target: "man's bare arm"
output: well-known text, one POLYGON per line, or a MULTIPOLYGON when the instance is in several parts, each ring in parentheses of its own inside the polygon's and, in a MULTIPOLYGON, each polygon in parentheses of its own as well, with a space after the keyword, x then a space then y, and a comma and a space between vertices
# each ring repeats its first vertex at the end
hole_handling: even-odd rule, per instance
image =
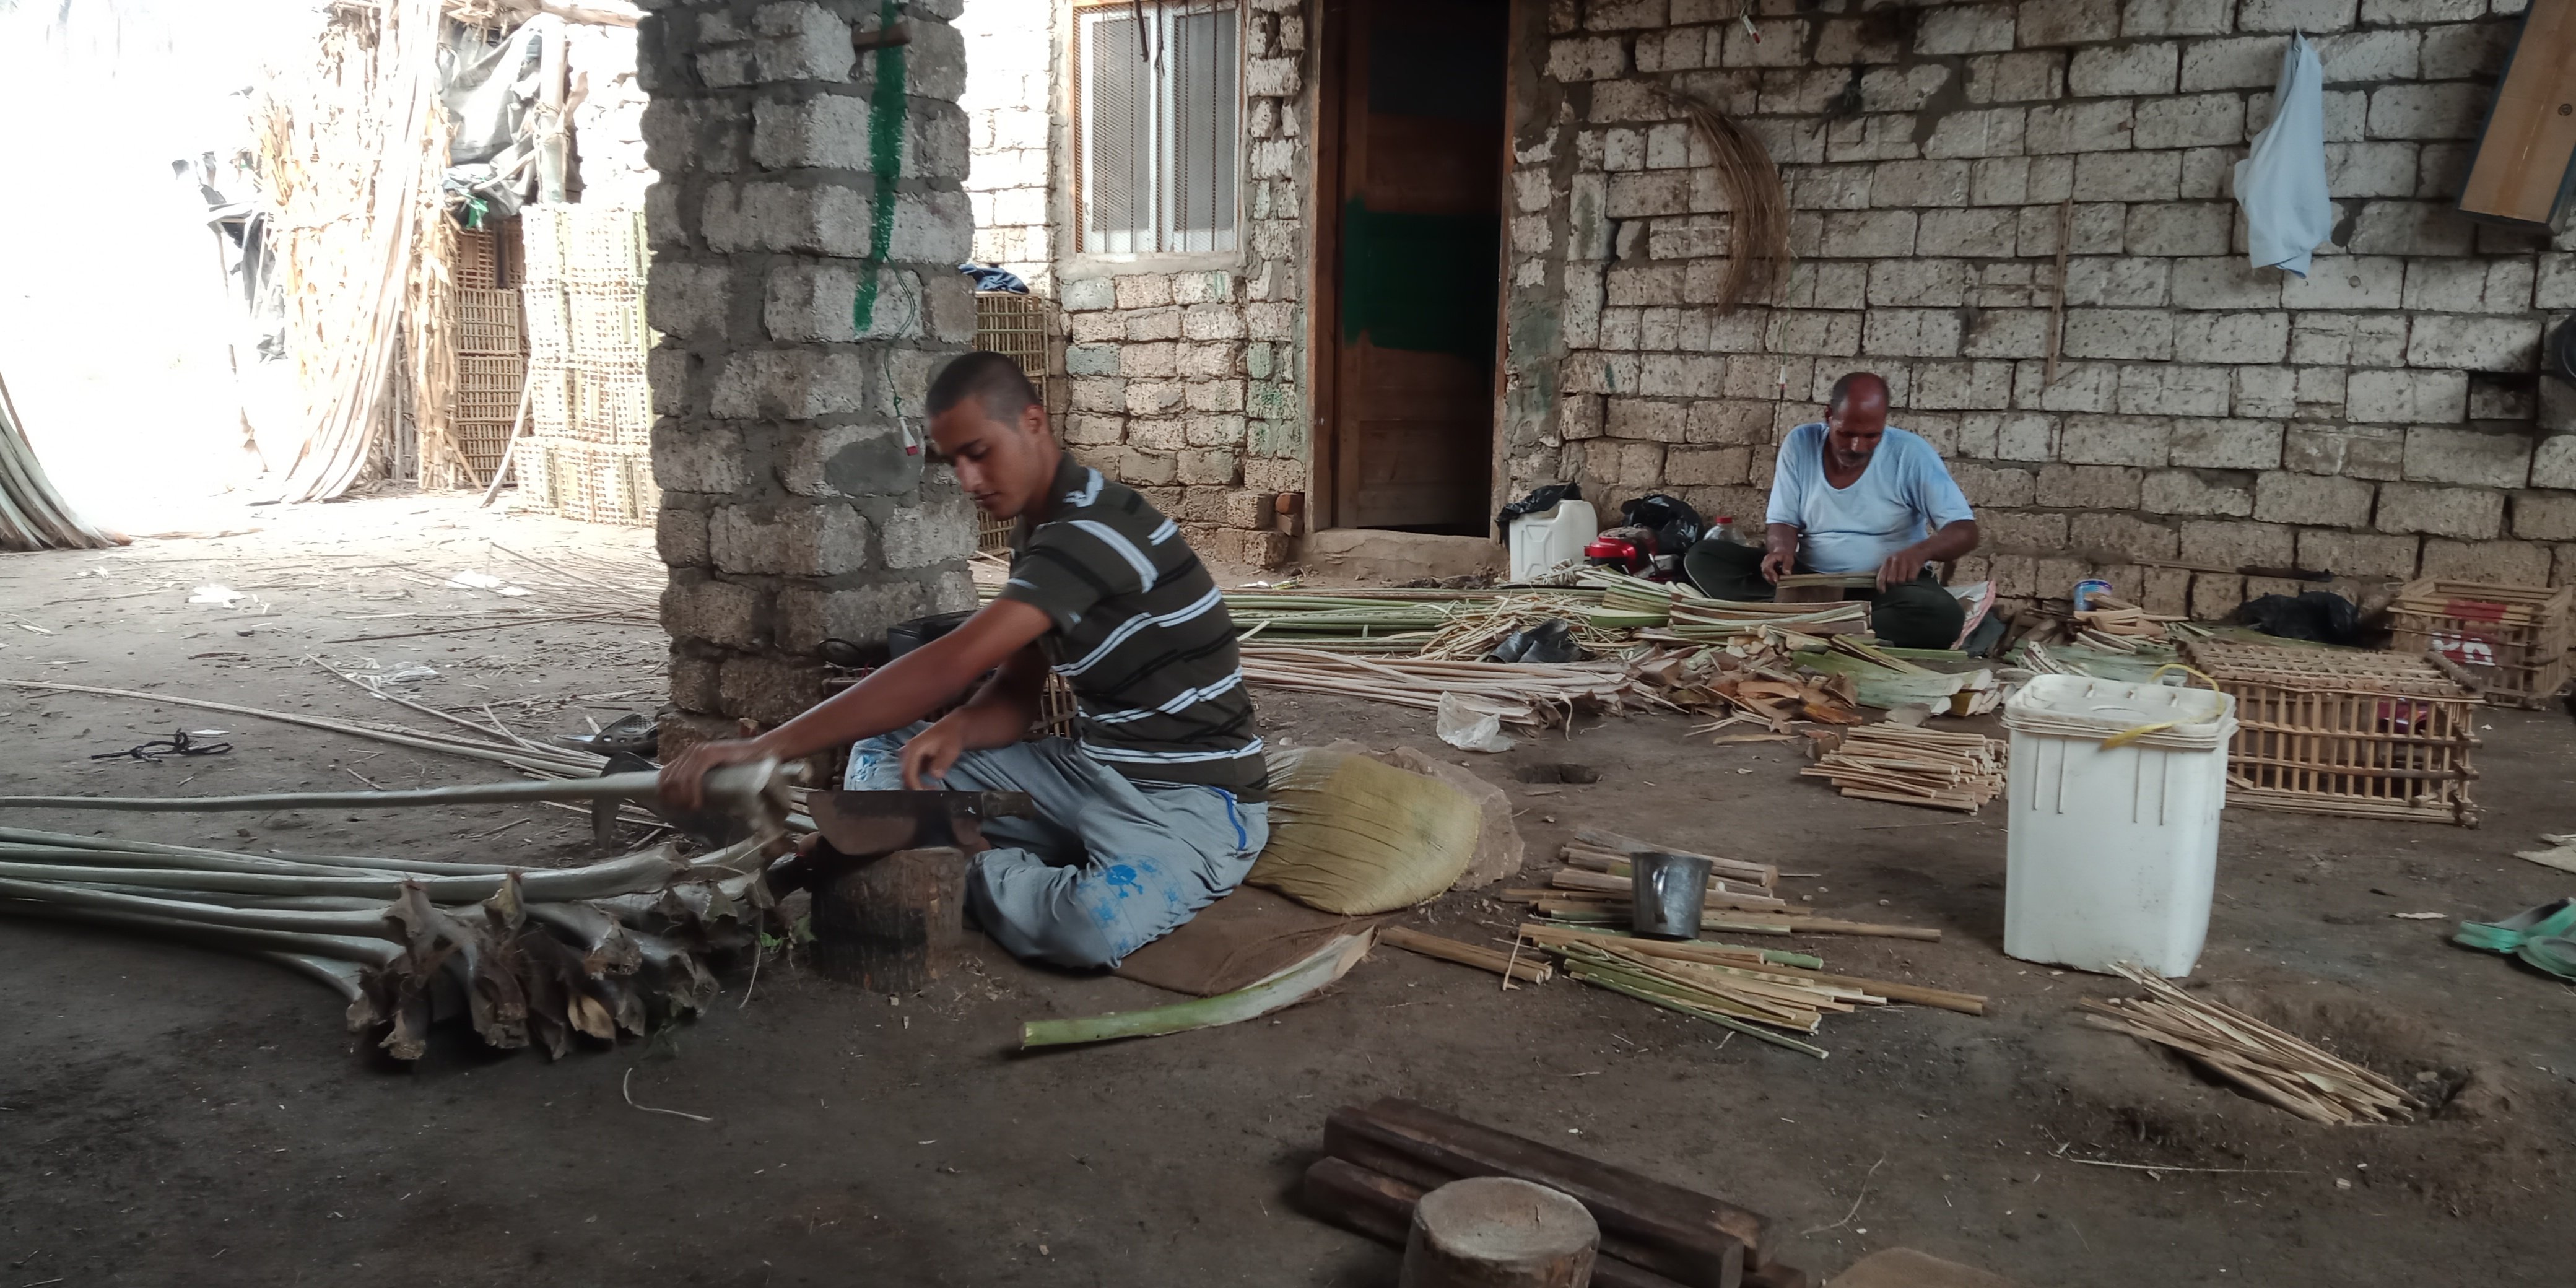
POLYGON ((1955 560, 1973 551, 1979 543, 1980 535, 1974 519, 1963 519, 1946 524, 1922 540, 1891 555, 1883 562, 1877 577, 1879 589, 1914 580, 1926 564, 1955 560))
POLYGON ((1793 523, 1771 522, 1766 527, 1766 550, 1760 569, 1766 581, 1776 584, 1781 577, 1793 571, 1802 529, 1793 523))
MULTIPOLYGON (((907 726, 950 701, 988 671, 1015 660, 1053 625, 1043 610, 1012 600, 996 600, 948 635, 890 662, 860 682, 773 730, 751 739, 702 742, 672 760, 662 771, 662 795, 681 810, 698 808, 704 774, 719 765, 766 759, 792 760, 907 726)), ((998 723, 999 715, 977 716, 979 728, 988 719, 998 723)))

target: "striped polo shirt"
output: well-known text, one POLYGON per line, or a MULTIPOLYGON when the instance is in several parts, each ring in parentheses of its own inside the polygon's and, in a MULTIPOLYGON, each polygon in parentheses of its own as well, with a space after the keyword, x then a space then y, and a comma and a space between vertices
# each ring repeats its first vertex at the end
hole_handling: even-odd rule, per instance
POLYGON ((1055 626, 1039 641, 1043 655, 1078 698, 1077 741, 1084 751, 1134 780, 1208 785, 1226 789, 1246 802, 1266 800, 1264 749, 1239 661, 1233 624, 1214 580, 1170 521, 1134 491, 1066 457, 1051 484, 1053 503, 1043 522, 1023 522, 1015 539, 1010 579, 998 594, 1045 611, 1055 626))

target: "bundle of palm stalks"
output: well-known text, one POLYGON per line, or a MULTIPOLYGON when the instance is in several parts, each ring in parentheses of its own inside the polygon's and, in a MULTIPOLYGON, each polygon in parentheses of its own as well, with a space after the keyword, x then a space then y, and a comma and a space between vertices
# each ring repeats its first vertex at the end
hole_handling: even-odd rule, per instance
POLYGON ((2117 963, 2112 970, 2147 990, 2148 998, 2084 999, 2087 1023, 2173 1049, 2258 1098, 2315 1123, 2345 1124, 2409 1121, 2423 1106, 2394 1082, 2235 1009, 2188 993, 2135 964, 2117 963))
POLYGON ((1682 582, 1660 583, 1599 569, 1586 571, 1584 583, 1602 591, 1602 610, 1635 619, 1630 624, 1644 629, 1642 639, 1659 642, 1723 643, 1746 634, 1776 633, 1795 646, 1816 644, 1829 635, 1867 632, 1869 604, 1862 601, 1803 603, 1717 600, 1682 582))
POLYGON ((382 1032, 378 1045, 397 1060, 421 1056, 432 1023, 461 1014, 492 1048, 538 1047, 557 1059, 573 1048, 575 1035, 613 1043, 621 1032, 636 1037, 700 1009, 716 988, 706 955, 756 947, 770 902, 757 841, 683 860, 669 845, 564 870, 370 857, 255 854, 10 828, 0 830, 0 914, 77 922, 258 956, 314 976, 343 994, 352 1032, 382 1032))
POLYGON ((1843 731, 1835 743, 1818 742, 1827 749, 1814 765, 1801 770, 1801 775, 1828 778, 1847 797, 1929 806, 1973 813, 2004 789, 2005 742, 1979 734, 1882 723, 1843 731))
POLYGON ((2167 626, 2188 620, 2180 616, 2150 614, 2138 606, 2105 594, 2096 594, 2088 597, 2088 607, 2071 615, 2070 626, 2075 640, 2088 646, 2115 652, 2130 653, 2138 651, 2137 641, 2160 643, 2172 642, 2167 626))
POLYGON ((1310 648, 1284 648, 1252 644, 1242 648, 1242 667, 1247 683, 1302 692, 1357 697, 1385 704, 1437 710, 1444 696, 1457 695, 1473 713, 1494 715, 1506 724, 1545 728, 1565 721, 1575 709, 1619 711, 1629 705, 1672 708, 1617 663, 1512 664, 1418 658, 1364 657, 1310 648))
POLYGON ((1606 931, 1530 922, 1518 927, 1520 940, 1559 959, 1570 977, 1821 1059, 1829 1052, 1783 1033, 1815 1034, 1825 1016, 1898 1000, 1982 1016, 1987 999, 1977 995, 1825 973, 1819 958, 1716 943, 1648 940, 1606 931))

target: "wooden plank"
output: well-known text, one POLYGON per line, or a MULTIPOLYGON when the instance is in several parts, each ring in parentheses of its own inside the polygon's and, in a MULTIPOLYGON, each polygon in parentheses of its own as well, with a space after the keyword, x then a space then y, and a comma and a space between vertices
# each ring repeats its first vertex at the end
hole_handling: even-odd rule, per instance
POLYGON ((1662 1263, 1640 1263, 1686 1282, 1700 1282, 1733 1258, 1724 1280, 1735 1282, 1747 1249, 1766 1251, 1776 1246, 1777 1235, 1767 1218, 1724 1201, 1551 1146, 1454 1117, 1413 1102, 1389 1098, 1361 1108, 1338 1109, 1327 1120, 1326 1152, 1348 1157, 1335 1143, 1359 1140, 1457 1175, 1513 1175, 1561 1190, 1586 1204, 1607 1233, 1652 1245, 1662 1263))

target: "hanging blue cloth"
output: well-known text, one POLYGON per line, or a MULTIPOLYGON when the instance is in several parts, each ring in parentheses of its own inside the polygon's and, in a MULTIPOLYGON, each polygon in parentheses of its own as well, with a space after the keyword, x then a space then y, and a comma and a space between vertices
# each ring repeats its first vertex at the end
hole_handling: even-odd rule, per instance
POLYGON ((2234 166, 2234 186, 2247 220, 2250 262, 2256 267, 2278 267, 2305 278, 2313 249, 2331 235, 2334 215, 2326 175, 2321 62, 2305 35, 2295 33, 2284 54, 2272 121, 2252 142, 2248 158, 2234 166))

